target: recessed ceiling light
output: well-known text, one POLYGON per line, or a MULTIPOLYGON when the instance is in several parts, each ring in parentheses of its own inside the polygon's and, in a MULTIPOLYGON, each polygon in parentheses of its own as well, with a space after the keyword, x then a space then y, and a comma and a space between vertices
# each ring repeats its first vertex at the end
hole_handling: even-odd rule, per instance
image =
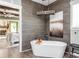
POLYGON ((43 0, 41 1, 45 1, 47 0, 43 0))

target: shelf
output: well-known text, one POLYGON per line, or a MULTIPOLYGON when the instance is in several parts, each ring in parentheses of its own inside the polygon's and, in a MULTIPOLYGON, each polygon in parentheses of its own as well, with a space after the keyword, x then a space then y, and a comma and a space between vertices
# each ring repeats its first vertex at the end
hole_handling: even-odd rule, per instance
POLYGON ((9 14, 19 15, 19 11, 18 11, 7 9, 0 8, 0 12, 11 13, 9 14))
POLYGON ((9 26, 0 26, 0 28, 7 28, 9 26))
POLYGON ((12 17, 8 17, 0 16, 0 19, 5 19, 10 20, 8 19, 13 20, 19 20, 19 16, 18 18, 12 17))

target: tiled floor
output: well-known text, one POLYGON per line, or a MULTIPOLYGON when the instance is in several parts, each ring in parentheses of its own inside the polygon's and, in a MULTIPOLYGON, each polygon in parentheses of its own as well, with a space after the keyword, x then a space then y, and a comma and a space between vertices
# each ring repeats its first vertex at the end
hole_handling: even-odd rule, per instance
POLYGON ((0 58, 32 58, 33 56, 32 52, 31 51, 23 53, 20 53, 18 48, 16 46, 15 48, 14 47, 10 48, 0 49, 0 58))
MULTIPOLYGON (((31 51, 20 53, 18 47, 14 47, 10 48, 0 49, 0 58, 40 58, 42 57, 37 57, 33 55, 32 51, 31 51)), ((66 55, 65 54, 64 58, 69 58, 69 57, 66 55)), ((76 58, 77 57, 71 56, 70 58, 76 58)))
MULTIPOLYGON (((0 58, 41 58, 41 57, 38 57, 33 55, 32 51, 25 52, 21 53, 19 51, 19 47, 9 47, 8 42, 7 43, 6 39, 2 39, 1 41, 0 39, 0 58)), ((67 54, 65 54, 64 58, 69 58, 67 54)), ((77 58, 75 56, 71 56, 70 58, 77 58)), ((43 56, 42 59, 43 58, 44 58, 43 56)))
POLYGON ((1 38, 0 36, 0 49, 3 48, 7 48, 9 45, 6 39, 5 38, 1 38))

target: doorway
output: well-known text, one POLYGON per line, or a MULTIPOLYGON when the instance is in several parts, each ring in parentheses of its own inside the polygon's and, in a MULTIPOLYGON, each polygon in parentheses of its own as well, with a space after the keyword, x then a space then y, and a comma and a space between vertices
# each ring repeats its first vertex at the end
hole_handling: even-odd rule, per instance
POLYGON ((8 7, 4 6, 0 6, 0 48, 8 48, 16 46, 19 46, 20 40, 20 31, 21 33, 20 28, 20 10, 15 8, 8 7))

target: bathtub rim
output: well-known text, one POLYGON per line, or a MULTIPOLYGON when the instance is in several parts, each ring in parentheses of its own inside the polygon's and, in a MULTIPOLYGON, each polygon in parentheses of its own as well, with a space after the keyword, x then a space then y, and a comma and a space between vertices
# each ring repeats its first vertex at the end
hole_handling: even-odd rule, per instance
POLYGON ((35 44, 35 42, 36 40, 32 40, 30 43, 34 45, 42 46, 40 45, 67 46, 67 43, 61 41, 47 41, 47 40, 43 40, 43 42, 52 42, 52 44, 45 44, 43 43, 43 44, 35 44), (60 44, 56 44, 56 43, 61 43, 61 45, 60 44), (55 43, 55 42, 57 42, 55 43), (54 43, 53 43, 54 42, 54 43), (55 43, 55 44, 54 43, 55 43))

